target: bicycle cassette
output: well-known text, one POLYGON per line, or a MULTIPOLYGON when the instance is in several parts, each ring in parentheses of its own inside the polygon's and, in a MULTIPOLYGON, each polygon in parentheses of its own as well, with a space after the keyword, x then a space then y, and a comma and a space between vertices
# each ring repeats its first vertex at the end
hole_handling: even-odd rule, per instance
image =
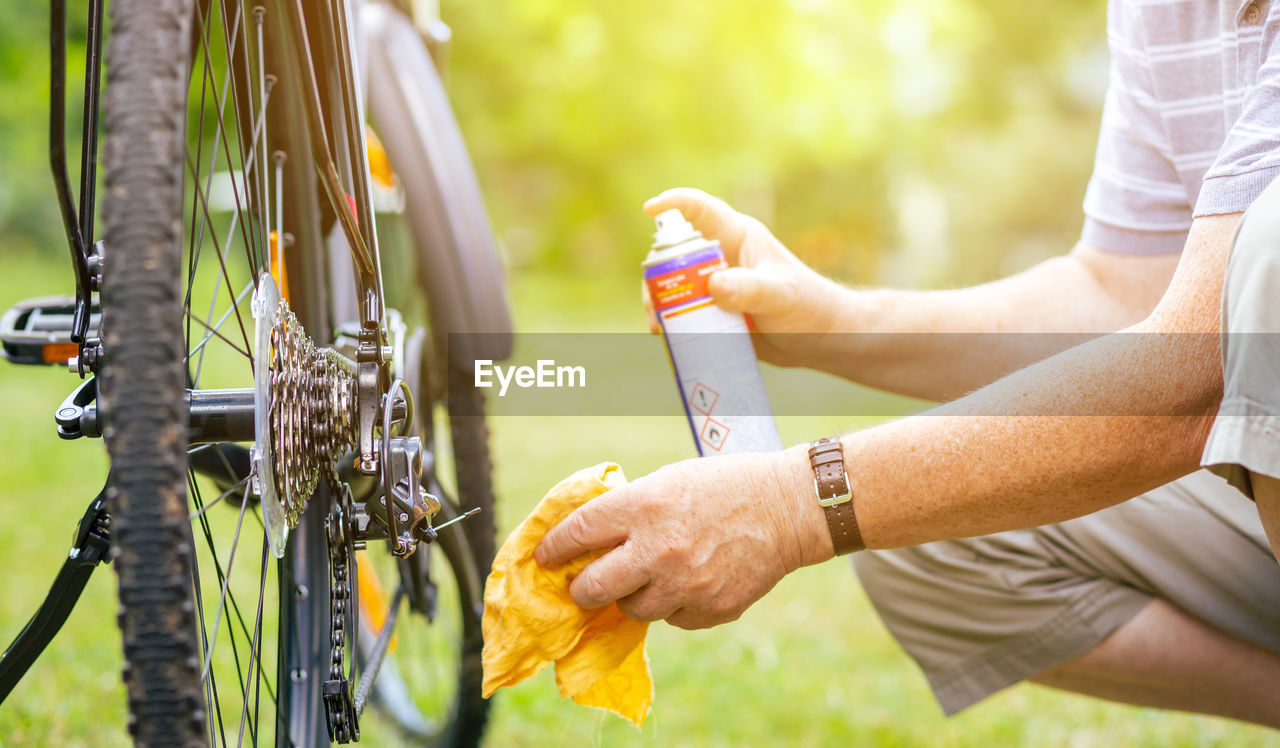
POLYGON ((256 341, 254 360, 255 441, 252 458, 255 473, 254 486, 260 498, 267 540, 275 557, 283 557, 289 530, 297 525, 307 502, 322 479, 336 489, 338 478, 334 464, 353 449, 355 442, 355 364, 332 349, 316 346, 282 298, 270 273, 261 274, 252 302, 256 341))

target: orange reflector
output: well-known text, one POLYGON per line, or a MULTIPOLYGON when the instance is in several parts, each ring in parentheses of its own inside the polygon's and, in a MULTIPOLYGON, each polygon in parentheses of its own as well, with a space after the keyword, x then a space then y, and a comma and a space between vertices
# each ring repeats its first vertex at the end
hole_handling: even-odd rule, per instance
POLYGON ((42 348, 42 353, 43 361, 48 364, 65 364, 69 358, 73 358, 79 355, 79 346, 74 343, 51 343, 45 344, 42 348))
MULTIPOLYGON (((370 628, 375 634, 380 631, 386 619, 390 602, 377 576, 372 563, 365 551, 356 551, 358 578, 358 587, 357 594, 361 618, 370 622, 370 628)), ((394 652, 397 646, 397 639, 394 633, 389 645, 388 652, 394 652)))
POLYGON ((367 157, 370 175, 377 183, 386 188, 394 188, 397 180, 388 156, 382 144, 372 129, 366 126, 367 157))
POLYGON ((282 298, 287 302, 290 301, 287 275, 283 253, 277 231, 271 230, 269 240, 269 268, 271 275, 275 279, 282 298))
POLYGON ((355 199, 350 193, 344 193, 345 198, 357 227, 358 227, 359 216, 355 199))

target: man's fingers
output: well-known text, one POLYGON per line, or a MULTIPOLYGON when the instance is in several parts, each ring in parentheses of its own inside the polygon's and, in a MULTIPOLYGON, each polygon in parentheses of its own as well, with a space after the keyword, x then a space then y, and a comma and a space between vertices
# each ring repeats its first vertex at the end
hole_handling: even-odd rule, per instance
POLYGON ((536 548, 534 554, 535 559, 540 565, 553 566, 568 561, 591 550, 616 546, 627 538, 627 530, 620 515, 618 502, 610 501, 612 494, 626 490, 622 486, 578 508, 548 532, 536 548))
POLYGON ((776 280, 765 273, 757 270, 740 267, 731 267, 719 271, 710 276, 708 283, 708 290, 718 306, 727 311, 744 313, 769 314, 777 311, 777 307, 786 305, 788 300, 784 298, 776 280))
POLYGON ((576 604, 585 609, 597 608, 631 594, 649 582, 649 573, 643 564, 639 563, 632 548, 624 544, 607 553, 586 567, 570 584, 570 594, 576 604))
POLYGON ((641 280, 642 299, 642 303, 646 311, 650 333, 656 334, 661 332, 661 328, 653 308, 647 282, 641 280))
POLYGON ((680 608, 664 618, 667 623, 675 627, 687 630, 696 630, 709 628, 723 622, 716 619, 704 613, 691 610, 687 608, 680 608))
POLYGON ((618 600, 618 606, 622 613, 633 620, 644 622, 651 622, 665 619, 679 610, 679 604, 663 594, 652 584, 648 584, 631 594, 618 600))
POLYGON ((719 240, 731 263, 737 263, 736 256, 751 223, 750 219, 719 199, 695 188, 674 188, 666 191, 646 202, 644 206, 645 213, 651 217, 670 209, 679 209, 688 221, 705 236, 719 240))

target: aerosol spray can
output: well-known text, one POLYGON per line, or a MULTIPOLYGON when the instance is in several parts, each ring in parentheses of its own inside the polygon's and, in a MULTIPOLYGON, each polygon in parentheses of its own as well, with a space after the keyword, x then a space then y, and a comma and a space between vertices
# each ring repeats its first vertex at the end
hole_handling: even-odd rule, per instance
POLYGON ((728 266, 720 243, 704 238, 676 209, 658 214, 652 249, 643 264, 645 280, 655 314, 661 326, 682 402, 699 455, 772 451, 782 448, 744 315, 723 310, 714 303, 707 287, 711 274, 728 266))

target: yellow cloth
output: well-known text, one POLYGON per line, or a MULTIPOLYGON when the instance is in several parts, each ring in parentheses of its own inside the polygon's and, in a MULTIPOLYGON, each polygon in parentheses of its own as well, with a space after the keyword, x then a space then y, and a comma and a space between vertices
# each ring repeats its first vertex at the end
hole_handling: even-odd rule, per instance
POLYGON ((543 568, 532 558, 535 547, 551 528, 585 502, 626 482, 618 464, 605 463, 578 472, 553 487, 498 552, 485 587, 483 622, 483 693, 486 698, 501 687, 514 685, 538 673, 552 661, 556 662, 556 681, 561 695, 581 704, 611 710, 641 727, 653 699, 653 686, 644 647, 648 624, 626 618, 614 603, 591 611, 578 607, 570 597, 569 586, 576 574, 609 549, 597 550, 556 568, 543 568))

